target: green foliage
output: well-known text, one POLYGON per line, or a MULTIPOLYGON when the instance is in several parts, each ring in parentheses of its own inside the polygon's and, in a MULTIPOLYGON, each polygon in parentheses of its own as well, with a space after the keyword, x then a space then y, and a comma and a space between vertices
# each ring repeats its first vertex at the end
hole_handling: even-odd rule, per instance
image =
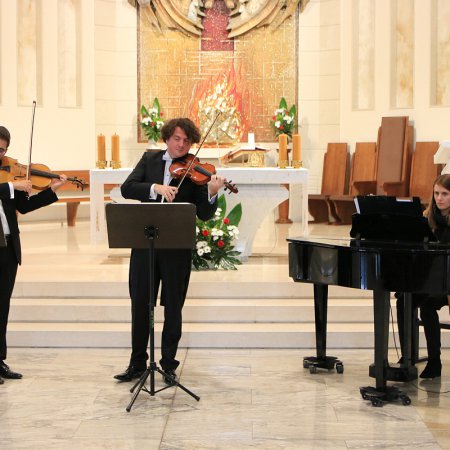
POLYGON ((236 265, 242 264, 237 257, 240 253, 234 249, 234 240, 239 233, 238 226, 242 216, 242 207, 240 203, 233 208, 227 216, 226 214, 226 202, 225 197, 222 193, 218 200, 218 207, 213 218, 207 221, 202 221, 197 218, 196 241, 196 248, 193 252, 193 265, 196 270, 207 269, 214 269, 237 270, 236 265))
POLYGON ((271 124, 274 130, 276 137, 282 134, 286 134, 291 137, 293 132, 297 125, 296 122, 296 117, 297 113, 295 103, 289 109, 287 104, 286 99, 282 97, 279 104, 279 108, 275 110, 274 115, 272 118, 271 124))
POLYGON ((159 140, 161 132, 160 131, 164 123, 162 119, 163 114, 161 111, 160 104, 157 97, 153 102, 152 108, 148 109, 143 104, 141 107, 141 121, 140 123, 146 135, 147 139, 157 141, 159 140))

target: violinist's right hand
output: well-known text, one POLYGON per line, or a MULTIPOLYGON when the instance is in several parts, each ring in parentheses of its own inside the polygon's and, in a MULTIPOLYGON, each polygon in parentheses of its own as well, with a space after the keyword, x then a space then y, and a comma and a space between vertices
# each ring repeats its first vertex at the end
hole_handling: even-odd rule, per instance
POLYGON ((32 191, 32 184, 31 180, 21 180, 17 181, 12 181, 13 187, 16 191, 17 190, 21 191, 26 192, 30 195, 32 191))
POLYGON ((178 188, 173 186, 156 184, 154 186, 154 191, 158 194, 162 196, 167 202, 173 202, 173 201, 175 197, 178 192, 178 188))

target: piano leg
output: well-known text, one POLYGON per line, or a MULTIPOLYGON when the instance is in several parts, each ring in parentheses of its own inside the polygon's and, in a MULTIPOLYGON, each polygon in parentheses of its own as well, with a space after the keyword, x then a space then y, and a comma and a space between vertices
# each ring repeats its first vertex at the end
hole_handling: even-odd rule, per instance
POLYGON ((373 406, 383 406, 383 402, 401 400, 404 405, 408 405, 412 402, 409 397, 397 388, 392 386, 387 386, 386 382, 389 368, 388 357, 389 323, 390 297, 390 292, 381 290, 373 290, 374 314, 374 324, 375 344, 374 354, 375 362, 369 369, 369 375, 376 378, 376 387, 361 387, 360 392, 363 399, 371 401, 373 406))
POLYGON ((326 345, 327 323, 328 288, 328 285, 322 284, 314 284, 314 299, 315 321, 316 351, 316 357, 305 357, 303 360, 303 368, 309 368, 310 373, 317 373, 317 368, 321 368, 331 370, 335 368, 338 373, 343 373, 344 369, 343 363, 336 357, 330 356, 326 356, 326 345))

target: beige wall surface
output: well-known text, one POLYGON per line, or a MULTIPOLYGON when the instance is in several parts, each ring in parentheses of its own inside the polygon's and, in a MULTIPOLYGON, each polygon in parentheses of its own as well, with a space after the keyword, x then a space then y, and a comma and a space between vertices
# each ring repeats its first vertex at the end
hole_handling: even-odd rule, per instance
MULTIPOLYGON (((125 0, 63 0, 63 7, 55 0, 0 0, 0 122, 12 131, 11 156, 26 160, 29 149, 32 94, 34 84, 38 101, 33 146, 34 161, 48 164, 53 169, 86 169, 94 167, 96 158, 96 135, 102 133, 106 136, 107 159, 110 159, 110 138, 115 132, 121 137, 121 159, 124 166, 131 164, 145 150, 145 144, 138 143, 137 128, 137 11, 125 0), (30 54, 28 68, 26 56, 18 51, 18 29, 27 17, 19 17, 30 3, 36 6, 36 32, 30 34, 26 49, 30 54), (26 74, 31 67, 37 83, 20 84, 19 73, 26 74), (61 66, 65 50, 70 51, 68 64, 61 66), (19 94, 29 97, 29 105, 19 106, 23 99, 19 94), (61 100, 61 91, 67 87, 71 91, 61 100), (73 61, 79 61, 76 74, 73 61), (67 107, 68 99, 76 106, 67 107), (70 24, 64 31, 61 24, 70 24)), ((437 1, 376 0, 374 14, 365 14, 364 8, 373 3, 362 0, 311 0, 299 17, 299 46, 298 111, 304 166, 310 170, 310 192, 318 192, 321 184, 323 154, 328 142, 348 142, 353 152, 355 142, 376 140, 377 130, 383 116, 408 115, 415 125, 416 140, 449 140, 450 107, 443 102, 437 104, 436 99, 447 99, 439 94, 441 87, 450 85, 447 61, 442 56, 447 23, 439 19, 444 3, 437 1), (362 110, 353 96, 363 88, 355 77, 354 67, 355 43, 355 9, 373 33, 374 51, 367 64, 372 64, 372 80, 360 80, 365 86, 373 84, 373 102, 362 110), (395 21, 400 9, 411 5, 414 31, 405 33, 411 41, 412 51, 404 52, 405 67, 393 59, 399 47, 395 21), (392 100, 400 88, 394 84, 402 77, 392 76, 392 70, 399 71, 413 67, 413 79, 411 85, 412 107, 399 109, 392 100)))

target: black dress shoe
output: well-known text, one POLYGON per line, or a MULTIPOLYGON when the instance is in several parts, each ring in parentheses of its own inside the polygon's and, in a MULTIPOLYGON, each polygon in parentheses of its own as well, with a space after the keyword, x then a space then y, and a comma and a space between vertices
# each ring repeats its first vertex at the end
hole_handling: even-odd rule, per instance
POLYGON ((122 373, 115 375, 114 378, 122 382, 128 382, 141 377, 145 371, 145 368, 140 367, 136 367, 132 365, 129 365, 126 370, 122 373))
POLYGON ((177 377, 174 369, 166 369, 168 370, 163 370, 165 373, 164 377, 163 375, 163 380, 165 384, 170 385, 168 386, 174 385, 177 380, 177 377))
POLYGON ((439 377, 441 376, 441 372, 442 366, 440 359, 429 359, 429 360, 425 368, 420 375, 420 378, 434 378, 439 377))
POLYGON ((22 378, 22 374, 15 372, 12 371, 7 364, 6 364, 2 361, 0 361, 0 377, 7 379, 20 379, 22 378))

